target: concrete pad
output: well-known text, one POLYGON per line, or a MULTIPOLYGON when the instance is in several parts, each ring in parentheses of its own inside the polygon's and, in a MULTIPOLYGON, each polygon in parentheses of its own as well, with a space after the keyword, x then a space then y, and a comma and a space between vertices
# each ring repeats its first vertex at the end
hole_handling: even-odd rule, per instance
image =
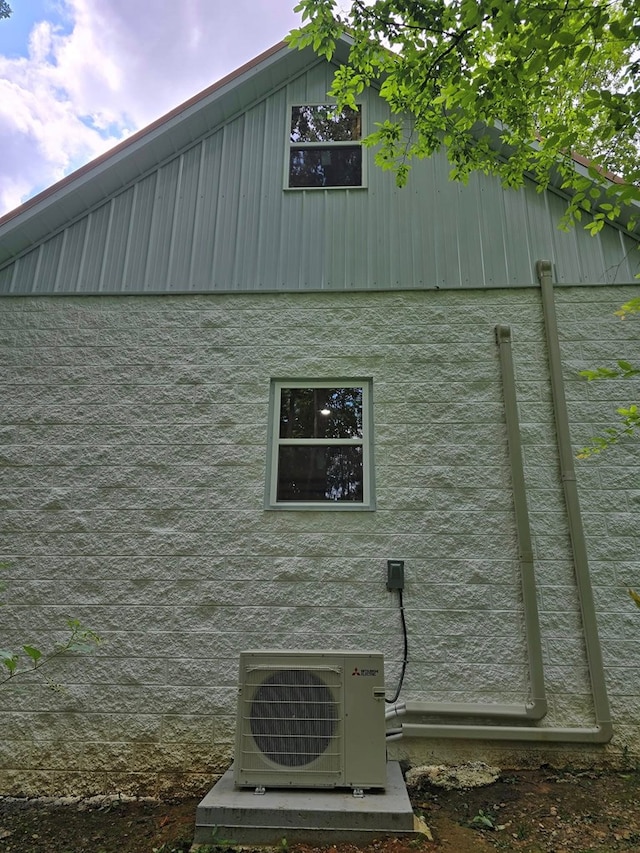
POLYGON ((280 845, 285 838, 287 843, 301 842, 322 845, 345 842, 364 843, 380 837, 417 835, 419 831, 414 828, 414 816, 398 762, 387 762, 387 785, 384 790, 366 791, 364 797, 354 797, 350 789, 269 789, 263 794, 256 794, 252 789, 237 789, 234 785, 232 769, 228 770, 197 806, 194 846, 200 844, 280 845))

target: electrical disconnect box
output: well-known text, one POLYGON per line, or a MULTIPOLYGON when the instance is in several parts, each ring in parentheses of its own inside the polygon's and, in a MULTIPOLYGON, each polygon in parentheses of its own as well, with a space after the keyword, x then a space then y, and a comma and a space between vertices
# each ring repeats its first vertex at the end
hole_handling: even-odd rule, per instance
POLYGON ((404 587, 404 560, 387 560, 387 589, 390 591, 395 589, 402 590, 404 587))

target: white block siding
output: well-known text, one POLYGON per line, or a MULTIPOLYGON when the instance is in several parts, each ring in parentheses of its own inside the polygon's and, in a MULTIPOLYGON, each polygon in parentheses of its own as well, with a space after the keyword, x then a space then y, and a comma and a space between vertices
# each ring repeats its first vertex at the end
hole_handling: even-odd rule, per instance
MULTIPOLYGON (((36 674, 0 687, 0 791, 7 793, 203 791, 232 761, 238 653, 243 648, 374 648, 385 652, 389 693, 397 686, 402 645, 397 597, 384 589, 387 558, 405 559, 410 660, 402 698, 470 702, 526 702, 528 685, 514 518, 495 324, 511 325, 538 585, 549 710, 545 725, 590 726, 594 723, 555 444, 539 290, 519 290, 173 296, 4 298, 0 304, 2 389, 1 450, 2 559, 8 563, 0 645, 9 649, 27 641, 48 648, 65 634, 65 615, 79 618, 104 638, 98 653, 52 663, 48 674, 65 689, 55 692, 36 674), (281 378, 373 377, 376 512, 268 511, 263 509, 269 382, 281 378)), ((393 744, 394 754, 412 761, 488 758, 509 767, 542 761, 582 763, 640 758, 638 674, 640 615, 626 595, 626 585, 640 584, 638 443, 614 449, 600 458, 577 466, 615 733, 608 747, 409 740, 393 744)), ((629 384, 582 382, 577 369, 634 354, 638 326, 611 313, 638 289, 599 286, 556 290, 573 438, 577 447, 610 419, 613 405, 628 402, 629 384)))

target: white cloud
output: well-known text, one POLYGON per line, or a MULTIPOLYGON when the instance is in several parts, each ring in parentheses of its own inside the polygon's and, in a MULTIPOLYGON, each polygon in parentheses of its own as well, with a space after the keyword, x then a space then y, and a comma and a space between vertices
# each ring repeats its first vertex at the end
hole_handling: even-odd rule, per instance
POLYGON ((142 127, 281 39, 297 20, 292 11, 294 0, 236 0, 232 4, 218 0, 184 0, 179 4, 169 0, 157 0, 152 4, 139 0, 62 0, 65 27, 45 20, 32 29, 27 57, 11 58, 0 55, 0 214, 110 147, 133 130, 142 127))

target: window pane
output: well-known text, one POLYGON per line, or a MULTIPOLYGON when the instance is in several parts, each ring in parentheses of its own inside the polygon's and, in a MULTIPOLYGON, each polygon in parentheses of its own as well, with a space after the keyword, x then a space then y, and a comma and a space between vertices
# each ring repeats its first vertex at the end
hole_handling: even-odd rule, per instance
POLYGON ((336 112, 335 106, 329 105, 305 105, 292 107, 290 142, 356 141, 361 138, 361 121, 359 111, 346 107, 342 112, 336 112))
POLYGON ((363 470, 361 446, 333 446, 329 447, 305 446, 284 446, 279 448, 277 497, 277 501, 310 501, 363 502, 363 470))
POLYGON ((289 181, 289 187, 317 187, 362 186, 362 150, 360 146, 342 146, 340 147, 314 148, 292 148, 290 152, 289 181))
POLYGON ((362 429, 362 411, 363 389, 359 388, 281 388, 279 438, 361 438, 363 434, 362 429))

